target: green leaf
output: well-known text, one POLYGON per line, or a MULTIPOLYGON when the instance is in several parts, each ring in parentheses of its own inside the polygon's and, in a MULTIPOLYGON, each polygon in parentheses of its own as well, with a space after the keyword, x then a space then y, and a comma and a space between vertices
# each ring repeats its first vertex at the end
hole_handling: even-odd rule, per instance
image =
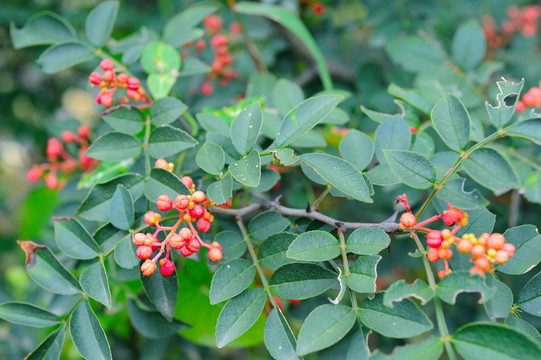
POLYGON ((338 240, 332 235, 325 231, 316 230, 303 233, 296 237, 289 247, 286 254, 287 258, 303 261, 326 261, 338 257, 341 252, 338 240))
POLYGON ((193 148, 198 142, 194 139, 186 132, 168 125, 164 125, 153 130, 149 138, 148 150, 150 155, 156 158, 168 157, 179 153, 187 149, 193 148))
POLYGON ((170 44, 176 47, 184 46, 181 34, 190 30, 196 26, 209 15, 216 11, 220 6, 220 4, 215 2, 202 2, 200 3, 196 3, 168 20, 164 27, 164 39, 170 44))
POLYGON ((93 187, 81 204, 77 212, 77 215, 87 220, 94 221, 107 222, 111 200, 118 184, 122 184, 130 193, 131 197, 135 200, 139 198, 142 194, 144 185, 142 176, 137 174, 130 174, 128 173, 114 178, 103 184, 99 184, 93 187))
POLYGON ((448 147, 455 151, 460 152, 468 146, 470 138, 470 127, 471 122, 469 114, 460 100, 455 96, 451 94, 446 94, 439 100, 430 113, 432 124, 434 128, 448 147))
POLYGON ((102 253, 108 253, 113 250, 122 239, 129 238, 129 233, 125 231, 119 229, 115 227, 111 223, 107 223, 102 226, 96 230, 93 236, 96 242, 99 246, 102 253))
POLYGON ((523 185, 525 191, 524 196, 527 200, 534 203, 541 204, 541 173, 537 173, 532 175, 525 180, 523 185))
POLYGON ((495 322, 499 318, 505 318, 509 315, 511 308, 513 304, 513 295, 511 289, 507 285, 500 281, 496 279, 495 275, 489 274, 485 274, 485 279, 487 286, 497 289, 495 295, 489 300, 484 303, 484 307, 487 313, 491 320, 495 322))
POLYGON ((519 99, 522 88, 524 84, 524 78, 518 83, 513 83, 512 81, 508 81, 502 78, 504 81, 498 81, 497 84, 500 91, 497 95, 497 106, 493 106, 486 102, 485 104, 490 119, 492 123, 497 129, 501 129, 506 124, 510 121, 515 111, 516 105, 519 99))
POLYGON ((261 241, 276 233, 286 230, 291 224, 286 218, 282 217, 278 211, 268 210, 257 215, 249 222, 248 227, 248 232, 253 239, 256 240, 261 241))
POLYGON ((224 178, 209 185, 207 189, 207 195, 211 201, 217 204, 225 204, 228 200, 232 198, 233 182, 232 176, 228 174, 224 178))
POLYGON ((319 295, 338 283, 337 274, 318 265, 309 263, 295 263, 291 264, 287 264, 277 269, 273 274, 270 280, 270 288, 274 294, 283 299, 305 299, 319 295))
POLYGON ((99 254, 99 247, 95 241, 85 228, 81 225, 79 221, 75 219, 71 219, 69 220, 55 221, 54 223, 55 239, 58 246, 65 254, 73 258, 80 259, 91 259, 97 257, 99 254))
POLYGON ((145 184, 144 191, 146 197, 151 201, 155 202, 160 195, 165 194, 169 196, 173 199, 179 194, 190 195, 191 191, 180 180, 176 175, 164 169, 159 168, 155 168, 151 170, 150 176, 145 184))
POLYGON ((402 278, 401 280, 395 282, 385 291, 383 299, 383 304, 388 307, 394 307, 393 302, 397 302, 401 301, 405 298, 414 297, 419 300, 420 300, 422 305, 426 304, 435 296, 435 292, 430 288, 428 284, 418 278, 415 282, 411 284, 406 283, 402 278))
POLYGON ((123 133, 114 131, 110 131, 102 135, 95 140, 87 150, 86 155, 95 159, 109 161, 118 161, 128 159, 136 156, 140 153, 142 145, 137 139, 130 135, 123 133))
POLYGON ((468 175, 478 183, 485 187, 494 191, 502 192, 510 188, 519 188, 520 184, 515 172, 509 163, 500 153, 493 149, 489 148, 482 148, 475 151, 464 161, 462 166, 468 175))
POLYGON ((86 19, 86 36, 90 43, 98 48, 100 48, 104 46, 111 35, 117 16, 119 5, 119 1, 104 1, 95 7, 89 14, 86 19))
POLYGON ((0 318, 12 323, 25 326, 38 327, 49 327, 61 323, 61 318, 45 309, 43 309, 32 304, 21 302, 5 302, 0 304, 0 318))
POLYGON ((351 307, 342 305, 325 304, 316 308, 308 315, 299 332, 296 353, 302 356, 328 347, 336 343, 344 337, 354 325, 356 317, 355 313, 351 307))
POLYGON ((478 209, 486 207, 489 203, 479 192, 476 188, 469 192, 465 190, 466 179, 462 178, 447 181, 442 188, 438 191, 437 196, 457 208, 464 210, 478 209))
POLYGON ((164 97, 155 101, 150 109, 150 113, 152 124, 157 126, 166 125, 172 123, 178 119, 189 107, 176 98, 172 97, 164 97))
MULTIPOLYGON (((197 113, 196 117, 200 125, 209 133, 213 132, 221 134, 229 134, 230 132, 229 124, 221 117, 213 114, 207 113, 197 113)), ((209 141, 208 137, 206 141, 209 141)))
POLYGON ((532 325, 528 322, 511 314, 504 320, 506 324, 520 331, 529 335, 539 343, 541 343, 541 335, 537 329, 537 328, 532 325))
POLYGON ((484 58, 486 50, 486 39, 483 29, 477 20, 471 19, 462 24, 457 30, 454 35, 452 45, 452 57, 455 64, 467 71, 474 69, 484 58))
POLYGON ((340 142, 339 146, 340 156, 354 166, 357 170, 362 171, 368 166, 372 159, 374 154, 374 146, 370 137, 364 133, 354 129, 349 129, 347 133, 340 142))
POLYGON ((374 136, 375 150, 375 155, 381 165, 386 163, 386 159, 383 152, 384 149, 388 149, 405 150, 409 148, 411 140, 411 134, 408 123, 406 121, 400 118, 394 118, 384 122, 377 128, 374 136))
POLYGON ((197 152, 195 159, 198 166, 204 171, 210 174, 215 175, 219 175, 223 170, 225 163, 225 154, 223 150, 220 146, 215 144, 211 142, 205 142, 197 152))
MULTIPOLYGON (((197 58, 193 57, 186 57, 183 61, 181 71, 179 77, 184 77, 209 73, 212 69, 212 68, 197 58)), ((197 37, 201 37, 204 32, 198 29, 194 29, 196 34, 201 34, 197 37)))
POLYGON ((266 302, 266 296, 265 292, 262 288, 246 289, 244 292, 228 301, 220 313, 216 326, 216 341, 219 348, 223 347, 243 334, 254 324, 261 314, 266 302))
POLYGON ((404 89, 400 87, 393 83, 391 83, 387 89, 389 94, 403 100, 403 101, 424 113, 425 114, 429 115, 431 110, 432 106, 431 102, 427 99, 425 95, 416 90, 404 89))
POLYGON ((269 270, 275 270, 284 265, 296 262, 285 255, 290 245, 298 235, 287 232, 280 232, 272 235, 267 238, 260 247, 258 253, 258 257, 260 265, 269 270))
POLYGON ((232 176, 240 183, 249 187, 255 187, 259 185, 261 174, 261 161, 259 153, 256 149, 254 149, 247 155, 246 155, 241 159, 233 162, 229 165, 228 169, 232 176))
POLYGON ((53 45, 43 52, 37 60, 41 67, 43 72, 51 74, 82 63, 86 62, 95 58, 94 54, 87 48, 77 41, 68 41, 53 45))
POLYGON ((351 233, 348 237, 346 243, 346 252, 353 253, 359 255, 373 255, 377 254, 382 250, 388 247, 390 243, 390 238, 383 230, 375 228, 360 228, 351 233))
POLYGON ((64 340, 66 327, 67 326, 63 325, 62 326, 48 335, 38 347, 31 352, 25 359, 28 360, 56 360, 60 358, 64 340))
POLYGON ((289 111, 282 122, 275 141, 278 148, 284 148, 299 139, 311 129, 323 120, 337 105, 344 97, 336 95, 323 95, 309 98, 298 105, 289 111))
POLYGON ((359 307, 359 313, 361 320, 364 325, 378 333, 388 337, 400 339, 414 337, 430 330, 433 328, 433 324, 426 315, 415 303, 408 299, 405 299, 395 304, 393 308, 388 307, 383 304, 383 294, 378 292, 372 300, 368 298, 364 299, 359 307))
POLYGON ((118 176, 123 174, 127 172, 133 165, 135 163, 134 159, 130 159, 117 162, 106 162, 104 161, 100 162, 96 169, 95 169, 90 173, 83 175, 81 180, 78 182, 77 187, 80 188, 91 188, 97 184, 106 182, 111 180, 118 176))
POLYGON ((235 10, 243 14, 264 16, 279 23, 290 31, 301 40, 315 60, 323 86, 324 90, 332 90, 333 86, 322 52, 318 48, 317 44, 304 24, 297 16, 282 7, 250 2, 240 2, 235 5, 235 10))
POLYGON ((174 334, 188 327, 187 325, 176 320, 169 322, 163 318, 159 312, 145 310, 138 307, 136 301, 129 299, 127 305, 130 322, 137 332, 141 333, 145 338, 152 339, 160 339, 174 334))
POLYGON ((418 72, 434 65, 442 63, 445 58, 445 55, 437 42, 431 39, 429 39, 416 35, 405 37, 397 37, 386 44, 385 49, 393 62, 402 66, 405 70, 413 72, 418 72))
POLYGON ((214 305, 237 295, 244 291, 253 281, 255 274, 255 267, 250 261, 243 259, 235 259, 227 263, 221 265, 213 276, 209 294, 210 296, 210 303, 214 305))
POLYGON ((160 74, 165 75, 168 77, 172 77, 171 70, 180 70, 181 62, 181 57, 177 50, 172 46, 165 43, 157 42, 149 42, 143 51, 140 61, 144 71, 148 74, 160 74))
POLYGON ((491 299, 496 293, 496 289, 488 287, 485 281, 485 277, 478 274, 472 274, 468 271, 460 270, 447 275, 438 283, 436 291, 437 296, 445 302, 449 304, 454 305, 456 301, 456 297, 461 293, 479 292, 480 296, 478 303, 482 304, 491 299))
POLYGON ((296 84, 296 83, 286 79, 279 79, 274 85, 271 96, 272 102, 275 104, 279 111, 281 116, 285 117, 288 112, 293 108, 299 104, 305 99, 303 91, 301 87, 296 84))
POLYGON ((399 184, 400 182, 391 170, 389 164, 381 164, 374 167, 367 172, 366 171, 366 176, 373 185, 382 186, 399 184))
POLYGON ((430 161, 421 155, 410 151, 398 150, 383 150, 386 160, 394 174, 407 186, 418 189, 426 189, 434 186, 436 178, 436 172, 434 167, 430 161))
POLYGON ((79 294, 81 291, 78 282, 56 258, 53 254, 47 247, 38 245, 31 242, 18 241, 19 244, 25 252, 27 256, 27 260, 25 264, 26 269, 30 277, 39 285, 48 291, 56 294, 69 295, 79 294))
POLYGON ((541 315, 541 273, 538 273, 532 278, 528 281, 521 291, 519 295, 517 304, 519 308, 523 310, 532 315, 540 317, 541 315))
POLYGON ((272 357, 276 359, 293 360, 299 359, 299 357, 295 354, 296 342, 295 338, 290 328, 281 311, 277 308, 273 308, 268 316, 265 324, 264 341, 265 345, 272 357))
POLYGON ((114 258, 116 263, 121 267, 125 269, 132 269, 140 263, 139 259, 136 255, 136 251, 137 247, 133 243, 131 237, 127 237, 120 241, 117 245, 114 251, 114 258))
POLYGON ((169 74, 163 74, 153 73, 148 76, 147 80, 147 84, 151 94, 156 99, 167 97, 172 89, 176 81, 176 77, 169 74))
POLYGON ((14 48, 19 49, 30 46, 39 45, 51 44, 63 42, 75 39, 75 32, 70 24, 63 18, 52 12, 44 11, 36 14, 29 18, 22 29, 18 29, 12 21, 10 24, 10 33, 14 48))
POLYGON ((515 330, 507 326, 498 324, 482 323, 471 323, 461 327, 452 336, 451 341, 458 353, 466 360, 491 359, 505 360, 526 359, 537 359, 541 358, 541 347, 530 338, 515 330))
POLYGON ((230 132, 231 139, 238 152, 242 155, 246 155, 255 145, 262 127, 262 117, 261 108, 258 102, 255 102, 247 107, 235 117, 231 125, 230 132))
POLYGON ((289 148, 282 148, 284 149, 279 149, 273 152, 273 157, 283 166, 291 166, 298 162, 298 157, 294 155, 294 150, 289 148))
POLYGON ((262 169, 260 184, 257 187, 253 188, 253 191, 258 192, 266 192, 271 190, 277 185, 278 185, 281 178, 279 173, 277 171, 269 169, 262 169))
POLYGON ((347 276, 347 286, 356 292, 361 293, 373 293, 376 291, 377 265, 382 258, 381 256, 376 255, 374 256, 360 256, 351 267, 349 276, 347 276))
POLYGON ((386 355, 381 354, 377 349, 370 358, 370 360, 415 360, 419 359, 428 360, 439 360, 444 350, 443 344, 443 340, 434 336, 430 336, 427 340, 421 343, 413 343, 395 348, 391 354, 386 355))
POLYGON ((218 233, 214 239, 216 241, 222 246, 222 252, 223 256, 221 261, 225 263, 231 260, 241 257, 246 251, 247 247, 246 243, 243 238, 239 233, 231 231, 223 231, 218 233))
POLYGON ((119 184, 116 189, 111 201, 111 205, 109 209, 109 219, 111 223, 116 227, 123 230, 129 230, 133 228, 134 222, 134 209, 133 200, 128 190, 121 184, 119 184))
POLYGON ((80 277, 80 284, 84 292, 90 297, 106 306, 107 308, 111 308, 111 294, 109 288, 108 278, 102 261, 97 259, 82 270, 80 277))
POLYGON ((131 109, 121 108, 115 111, 104 117, 104 120, 115 130, 131 135, 136 135, 143 129, 144 125, 144 121, 142 113, 136 109, 131 109))
POLYGON ((351 340, 347 349, 346 360, 364 360, 370 358, 370 351, 367 344, 367 337, 365 337, 363 332, 363 328, 361 326, 357 329, 353 329, 353 335, 351 336, 351 340))
POLYGON ((533 119, 531 120, 527 120, 517 124, 515 124, 505 133, 508 135, 514 137, 526 139, 531 141, 536 144, 541 145, 541 119, 533 119))
POLYGON ((519 275, 527 272, 534 268, 541 260, 541 236, 534 225, 523 225, 507 229, 503 234, 507 243, 510 243, 514 245, 516 249, 514 255, 509 259, 505 265, 495 267, 500 272, 512 275, 519 275))
POLYGON ((168 322, 172 322, 175 311, 175 308, 177 300, 178 284, 176 272, 168 276, 162 276, 159 271, 155 271, 152 275, 148 276, 140 275, 144 290, 147 296, 157 309, 168 322))
POLYGON ((85 299, 75 307, 71 315, 70 322, 70 333, 74 344, 81 356, 87 359, 112 359, 110 347, 106 336, 96 316, 92 310, 87 299, 85 299))
POLYGON ((300 156, 300 160, 315 171, 325 180, 334 187, 353 199, 364 202, 371 203, 370 194, 371 190, 362 174, 349 163, 337 157, 322 153, 309 153, 300 156))

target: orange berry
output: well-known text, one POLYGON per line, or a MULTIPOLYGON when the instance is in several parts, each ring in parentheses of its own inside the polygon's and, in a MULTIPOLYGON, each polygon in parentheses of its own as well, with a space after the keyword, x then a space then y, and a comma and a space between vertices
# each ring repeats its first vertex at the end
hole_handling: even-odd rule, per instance
POLYGON ((192 195, 192 200, 196 203, 201 203, 205 201, 206 197, 205 193, 201 191, 195 191, 192 195))
POLYGON ((488 237, 487 242, 487 247, 495 250, 499 250, 502 249, 502 248, 505 243, 505 238, 502 234, 498 233, 493 233, 488 237))
POLYGON ((155 163, 155 167, 160 168, 167 170, 169 170, 168 162, 164 159, 162 158, 158 158, 155 163))
POLYGON ((441 234, 444 241, 451 239, 453 235, 452 235, 450 230, 449 229, 445 229, 441 231, 441 234))
POLYGON ((163 194, 159 196, 156 203, 157 206, 160 211, 169 211, 172 207, 173 203, 171 197, 170 197, 167 195, 163 194))
POLYGON ((504 243, 501 250, 506 251, 509 255, 509 257, 512 257, 514 254, 516 249, 514 245, 510 243, 504 243))
POLYGON ((460 240, 457 245, 457 250, 462 253, 465 254, 469 253, 472 249, 473 246, 469 240, 460 240))
POLYGON ((471 252, 472 256, 475 258, 480 258, 485 256, 485 250, 484 246, 480 245, 476 245, 472 247, 471 252))
POLYGON ((407 228, 412 228, 415 226, 416 222, 416 218, 414 214, 410 212, 405 212, 407 213, 403 213, 400 218, 400 223, 402 227, 407 228))
POLYGON ((146 235, 142 233, 137 233, 133 235, 132 240, 133 244, 137 246, 140 246, 145 244, 145 240, 147 239, 146 235))
POLYGON ((193 253, 198 251, 201 245, 200 244, 198 240, 194 238, 191 238, 186 245, 186 249, 192 252, 193 253))
POLYGON ((175 207, 176 207, 181 210, 184 210, 188 208, 190 204, 190 202, 189 198, 185 195, 178 195, 175 199, 175 203, 174 201, 175 207))
POLYGON ((482 233, 477 240, 479 245, 485 246, 486 248, 487 244, 487 241, 490 235, 487 233, 482 233))
POLYGON ((214 247, 209 250, 208 255, 209 259, 214 262, 219 262, 222 258, 222 251, 218 248, 214 247))
POLYGON ((429 248, 428 250, 427 257, 430 262, 436 262, 440 259, 439 254, 439 250, 434 248, 429 248))
POLYGON ((504 264, 508 261, 509 257, 508 251, 500 250, 498 251, 497 251, 495 256, 494 257, 494 261, 499 264, 503 265, 504 264))
POLYGON ((175 249, 179 249, 183 247, 185 245, 185 241, 181 236, 177 234, 173 234, 169 240, 169 242, 172 248, 175 249))
POLYGON ((140 268, 144 276, 149 276, 153 274, 157 267, 155 263, 150 260, 146 260, 141 266, 141 268, 140 268))
POLYGON ((475 266, 471 268, 470 269, 470 273, 473 274, 478 274, 484 276, 485 276, 485 272, 480 268, 476 266, 475 266))
POLYGON ((492 266, 488 259, 484 257, 481 257, 475 260, 475 265, 479 268, 486 272, 490 271, 490 270, 492 266))
POLYGON ((193 236, 191 229, 185 227, 181 229, 180 228, 179 235, 182 239, 187 240, 191 239, 193 236))

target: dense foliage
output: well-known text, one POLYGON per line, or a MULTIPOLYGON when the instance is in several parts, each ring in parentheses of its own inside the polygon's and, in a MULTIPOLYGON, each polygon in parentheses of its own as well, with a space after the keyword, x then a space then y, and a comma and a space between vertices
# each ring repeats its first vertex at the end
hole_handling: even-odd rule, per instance
MULTIPOLYGON (((62 97, 63 107, 75 120, 59 111, 48 121, 45 155, 26 171, 26 179, 33 184, 22 203, 18 245, 25 253, 25 274, 18 273, 16 264, 7 271, 0 312, 12 334, 24 334, 19 342, 4 338, 3 346, 14 359, 28 353, 28 359, 216 358, 337 359, 541 359, 541 336, 536 328, 541 311, 541 236, 536 228, 541 201, 541 121, 537 111, 541 104, 538 21, 541 7, 532 4, 504 6, 502 1, 468 2, 322 2, 310 0, 270 4, 255 2, 193 2, 175 13, 173 4, 159 3, 166 22, 126 4, 127 11, 146 21, 144 27, 123 14, 125 4, 108 0, 69 20, 47 10, 9 26, 12 45, 17 51, 43 45, 36 63, 47 76, 81 89, 62 97)), ((51 83, 42 91, 55 102, 62 90, 51 83)))

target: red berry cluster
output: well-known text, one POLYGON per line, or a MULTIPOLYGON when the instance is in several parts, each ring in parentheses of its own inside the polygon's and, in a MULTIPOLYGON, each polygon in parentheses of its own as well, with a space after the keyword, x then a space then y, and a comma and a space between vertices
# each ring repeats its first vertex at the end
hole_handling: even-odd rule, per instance
POLYGON ((46 154, 49 162, 33 166, 27 173, 27 179, 32 182, 36 182, 43 177, 48 188, 53 189, 61 189, 65 183, 65 180, 59 181, 57 176, 59 171, 67 174, 72 173, 76 168, 84 171, 95 168, 99 162, 85 155, 89 146, 88 139, 90 131, 88 127, 83 125, 79 127, 77 134, 70 131, 64 131, 61 136, 61 140, 54 138, 49 138, 46 150, 46 154), (78 152, 78 158, 75 158, 67 152, 64 145, 73 143, 79 146, 78 152))
MULTIPOLYGON (((207 77, 203 82, 201 86, 201 91, 203 95, 210 95, 214 90, 211 83, 214 78, 219 79, 220 85, 227 85, 230 79, 237 77, 237 73, 231 66, 233 59, 230 54, 229 44, 230 40, 223 28, 223 20, 220 16, 214 15, 209 15, 203 22, 208 36, 210 37, 210 44, 213 51, 214 57, 211 67, 211 71, 207 77)), ((240 24, 236 23, 232 23, 229 29, 229 34, 233 37, 237 36, 241 30, 240 24)), ((206 46, 204 40, 199 40, 196 44, 196 50, 202 50, 206 46)))
POLYGON ((442 259, 444 263, 444 269, 437 274, 441 278, 453 271, 449 267, 448 261, 453 255, 453 251, 449 248, 454 244, 459 252, 466 254, 470 253, 472 257, 470 261, 474 262, 474 266, 470 269, 470 273, 477 273, 483 275, 487 272, 494 272, 494 264, 505 264, 509 258, 514 255, 515 248, 512 244, 506 243, 503 235, 498 233, 489 234, 484 232, 478 239, 472 234, 465 234, 460 238, 455 235, 457 231, 468 223, 468 214, 459 209, 455 208, 448 204, 448 209, 437 215, 418 223, 407 202, 407 198, 404 193, 397 198, 397 203, 405 207, 407 211, 403 213, 400 219, 400 224, 403 229, 411 229, 426 232, 426 240, 428 247, 427 257, 429 261, 436 262, 442 259), (444 224, 450 227, 454 226, 453 230, 447 229, 441 230, 432 230, 424 226, 439 219, 443 220, 444 224))
POLYGON ((115 93, 119 88, 126 89, 126 94, 128 98, 124 97, 120 97, 117 102, 120 104, 127 104, 130 98, 137 102, 141 101, 149 103, 150 100, 145 91, 140 85, 139 79, 135 77, 130 77, 125 73, 116 74, 113 62, 108 59, 103 59, 99 66, 104 71, 103 75, 97 72, 92 72, 89 77, 89 80, 91 84, 99 86, 102 88, 96 98, 96 102, 106 107, 110 107, 114 101, 113 97, 115 93))
POLYGON ((509 19, 503 22, 501 27, 501 31, 499 32, 491 16, 487 15, 482 19, 483 26, 489 47, 496 48, 508 44, 515 32, 519 32, 526 37, 531 37, 535 35, 538 29, 538 20, 541 16, 541 6, 538 5, 526 6, 521 9, 514 5, 507 8, 507 12, 509 19))
POLYGON ((522 95, 522 99, 517 102, 516 108, 516 112, 519 113, 523 111, 529 107, 534 107, 541 108, 541 83, 539 87, 534 87, 530 88, 528 92, 522 95))
POLYGON ((206 209, 210 201, 203 191, 195 191, 193 181, 190 177, 186 176, 180 180, 192 191, 192 195, 179 195, 173 200, 167 195, 160 195, 157 200, 156 205, 160 211, 166 212, 172 209, 179 211, 178 221, 172 226, 164 226, 160 224, 161 214, 151 211, 146 212, 143 219, 148 225, 157 227, 154 233, 137 233, 133 235, 132 241, 138 248, 135 255, 140 259, 146 260, 140 268, 144 276, 151 276, 157 268, 156 261, 160 263, 160 271, 163 276, 168 276, 174 273, 175 266, 171 259, 171 249, 178 250, 182 256, 186 257, 198 252, 201 246, 208 248, 208 256, 211 261, 218 262, 222 257, 221 245, 215 241, 210 245, 202 241, 197 231, 207 232, 209 231, 214 218, 206 209), (157 238, 159 231, 168 231, 166 238, 161 243, 157 238), (179 229, 182 222, 186 222, 187 226, 179 229), (192 222, 196 222, 197 230, 193 226, 192 222), (165 251, 165 258, 159 260, 165 251), (159 249, 158 253, 153 257, 154 252, 159 249))

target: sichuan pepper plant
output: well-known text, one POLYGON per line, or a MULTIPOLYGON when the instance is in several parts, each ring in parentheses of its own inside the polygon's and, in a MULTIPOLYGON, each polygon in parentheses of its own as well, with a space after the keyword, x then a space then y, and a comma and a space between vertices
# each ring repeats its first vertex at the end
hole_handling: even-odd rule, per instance
MULTIPOLYGON (((115 359, 116 342, 133 344, 132 335, 122 335, 113 322, 132 329, 149 341, 179 336, 199 345, 214 347, 251 347, 262 343, 275 359, 315 358, 325 352, 347 359, 489 359, 541 359, 540 334, 520 314, 541 315, 541 276, 535 275, 518 291, 507 284, 531 270, 541 261, 541 237, 534 225, 514 225, 501 233, 493 230, 499 219, 487 209, 490 200, 509 192, 539 204, 541 119, 527 107, 539 107, 539 95, 534 88, 522 96, 523 80, 508 78, 494 82, 489 73, 499 70, 486 56, 494 56, 495 41, 487 54, 487 38, 478 18, 460 24, 449 47, 424 34, 391 40, 384 46, 390 60, 415 79, 408 88, 392 83, 386 89, 400 107, 399 113, 382 113, 360 103, 348 90, 336 90, 321 51, 300 18, 284 8, 249 2, 228 1, 228 26, 214 2, 193 5, 167 21, 162 32, 148 36, 139 31, 119 41, 111 38, 120 3, 105 0, 88 14, 84 35, 58 15, 48 12, 32 16, 21 29, 12 24, 11 34, 15 48, 50 44, 37 61, 48 74, 81 64, 90 64, 88 83, 103 121, 94 133, 85 127, 49 141, 46 154, 49 162, 29 169, 28 180, 39 182, 44 175, 47 188, 62 188, 70 173, 83 194, 76 211, 53 218, 54 242, 38 243, 36 239, 20 239, 28 276, 46 291, 71 300, 59 315, 47 309, 48 304, 11 301, 0 304, 0 317, 16 324, 52 329, 27 358, 58 358, 72 345, 86 359, 115 359), (270 18, 304 43, 323 85, 306 98, 304 90, 293 81, 272 75, 244 19, 261 16, 270 18), (415 277, 389 279, 377 266, 391 255, 415 263, 415 277), (478 308, 485 315, 451 323, 448 314, 478 308), (253 62, 253 74, 245 75, 235 60, 245 55, 253 62), (225 101, 207 99, 229 89, 237 93, 225 101), (350 122, 352 114, 373 126, 371 131, 350 122), (473 293, 478 302, 461 302, 461 293, 473 293), (421 48, 430 58, 406 51, 421 48), (57 171, 63 172, 61 182, 55 182, 57 171), (293 317, 297 308, 304 316, 293 317)), ((327 14, 322 2, 303 2, 317 17, 327 14)))

